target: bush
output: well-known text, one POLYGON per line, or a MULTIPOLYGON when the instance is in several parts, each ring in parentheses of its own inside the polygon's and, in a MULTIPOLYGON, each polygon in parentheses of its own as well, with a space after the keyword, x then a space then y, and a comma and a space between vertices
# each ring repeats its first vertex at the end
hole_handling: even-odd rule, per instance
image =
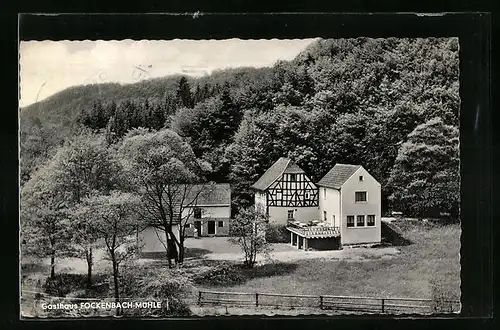
MULTIPOLYGON (((70 293, 80 290, 87 290, 87 275, 81 274, 70 274, 62 273, 56 275, 54 278, 48 277, 43 286, 44 292, 50 295, 55 296, 64 297, 70 293)), ((98 275, 93 277, 93 284, 91 289, 86 296, 90 296, 93 297, 97 295, 107 295, 109 289, 109 285, 106 280, 106 276, 98 275)))
POLYGON ((220 286, 233 285, 243 283, 245 279, 240 273, 238 268, 231 264, 221 264, 209 270, 194 277, 193 279, 196 284, 214 286, 220 286))
POLYGON ((266 238, 267 242, 272 243, 290 243, 290 233, 286 228, 285 226, 275 225, 269 225, 266 231, 266 238))
POLYGON ((166 300, 162 301, 161 315, 164 316, 190 316, 192 313, 190 309, 189 305, 182 300, 177 297, 173 296, 175 297, 170 297, 168 300, 168 306, 166 300))
POLYGON ((54 296, 64 297, 71 292, 86 287, 87 279, 86 275, 78 274, 64 274, 57 274, 54 278, 48 277, 44 285, 43 286, 45 293, 54 296))
POLYGON ((150 298, 163 301, 161 310, 150 310, 146 309, 136 310, 129 310, 125 313, 130 316, 149 316, 153 315, 162 316, 187 316, 192 314, 188 304, 184 302, 183 298, 190 284, 189 277, 183 269, 170 269, 156 268, 145 266, 136 266, 134 267, 124 267, 121 277, 121 289, 124 297, 133 297, 150 298))
POLYGON ((433 312, 438 313, 452 313, 458 310, 455 302, 459 300, 459 298, 449 290, 446 290, 443 286, 439 284, 432 280, 432 306, 433 312))

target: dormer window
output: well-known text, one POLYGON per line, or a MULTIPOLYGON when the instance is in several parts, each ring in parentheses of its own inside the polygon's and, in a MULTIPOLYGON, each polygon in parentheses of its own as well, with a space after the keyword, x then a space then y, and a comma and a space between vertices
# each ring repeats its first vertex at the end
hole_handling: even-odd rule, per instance
POLYGON ((363 182, 364 178, 363 176, 359 176, 359 182, 363 182))

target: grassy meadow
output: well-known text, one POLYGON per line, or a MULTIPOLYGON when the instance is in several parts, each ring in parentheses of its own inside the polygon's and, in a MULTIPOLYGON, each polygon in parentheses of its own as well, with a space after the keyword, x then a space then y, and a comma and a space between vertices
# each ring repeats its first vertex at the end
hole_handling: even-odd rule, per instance
POLYGON ((222 291, 286 293, 319 295, 346 295, 388 297, 433 298, 433 292, 443 294, 450 299, 460 299, 460 224, 436 225, 431 223, 425 224, 408 220, 402 220, 395 223, 401 228, 405 237, 411 241, 410 245, 398 247, 401 251, 396 257, 388 259, 382 258, 366 259, 362 261, 353 261, 321 259, 299 260, 287 265, 278 264, 275 272, 265 272, 259 267, 248 272, 244 283, 218 288, 211 286, 205 286, 206 289, 218 289, 222 291), (259 276, 259 273, 264 273, 269 276, 259 276))

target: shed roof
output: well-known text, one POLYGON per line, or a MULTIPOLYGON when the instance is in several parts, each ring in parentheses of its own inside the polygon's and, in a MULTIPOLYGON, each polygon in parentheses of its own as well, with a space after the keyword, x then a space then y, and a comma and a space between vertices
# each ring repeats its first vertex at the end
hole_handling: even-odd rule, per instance
POLYGON ((191 202, 198 196, 195 205, 229 205, 231 204, 231 194, 230 185, 227 183, 216 183, 214 184, 202 184, 194 185, 190 188, 188 196, 186 199, 187 202, 191 202))
POLYGON ((301 168, 288 158, 284 157, 280 157, 257 181, 250 187, 258 190, 265 190, 277 179, 284 173, 292 173, 290 174, 305 173, 301 168))
POLYGON ((335 189, 340 189, 343 184, 362 166, 360 165, 340 164, 336 164, 316 185, 335 189))

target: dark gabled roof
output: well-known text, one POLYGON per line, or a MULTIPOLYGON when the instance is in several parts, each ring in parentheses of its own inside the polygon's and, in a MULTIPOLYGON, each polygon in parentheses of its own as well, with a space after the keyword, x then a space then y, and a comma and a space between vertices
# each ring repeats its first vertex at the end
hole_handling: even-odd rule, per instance
POLYGON ((265 190, 277 179, 284 173, 305 173, 302 169, 288 158, 281 157, 258 179, 258 181, 253 184, 251 188, 259 190, 265 190))
POLYGON ((336 164, 316 185, 335 189, 340 189, 343 184, 362 166, 360 165, 336 164))
POLYGON ((192 204, 201 205, 231 205, 231 194, 230 185, 227 183, 217 183, 215 184, 204 184, 194 185, 190 188, 188 196, 186 199, 186 203, 191 203, 197 197, 196 202, 192 204))

